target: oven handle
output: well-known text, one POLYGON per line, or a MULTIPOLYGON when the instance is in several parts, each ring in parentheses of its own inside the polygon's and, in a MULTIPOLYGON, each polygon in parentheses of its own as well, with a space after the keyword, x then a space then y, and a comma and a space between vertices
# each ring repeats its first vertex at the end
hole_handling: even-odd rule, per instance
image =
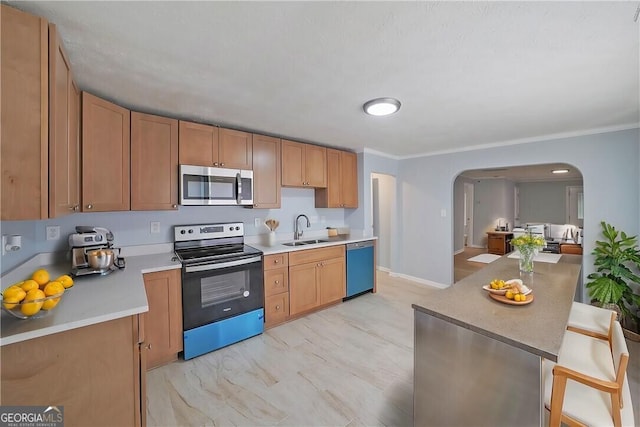
POLYGON ((261 257, 259 256, 249 258, 240 260, 226 262, 222 263, 201 265, 195 266, 185 266, 185 272, 187 273, 203 271, 213 270, 231 267, 243 265, 261 261, 261 257))
POLYGON ((241 174, 237 172, 236 176, 237 196, 237 204, 241 204, 242 200, 242 183, 241 174))

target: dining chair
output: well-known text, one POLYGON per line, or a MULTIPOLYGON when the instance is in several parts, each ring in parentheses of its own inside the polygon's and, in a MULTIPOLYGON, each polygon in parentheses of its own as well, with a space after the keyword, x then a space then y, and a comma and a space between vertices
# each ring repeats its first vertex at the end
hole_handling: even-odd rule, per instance
POLYGON ((567 330, 564 337, 557 363, 544 360, 543 370, 545 389, 545 407, 550 411, 549 426, 558 427, 563 423, 572 426, 604 426, 627 427, 635 426, 633 408, 626 373, 629 355, 622 329, 618 320, 611 325, 610 339, 605 340, 567 330))

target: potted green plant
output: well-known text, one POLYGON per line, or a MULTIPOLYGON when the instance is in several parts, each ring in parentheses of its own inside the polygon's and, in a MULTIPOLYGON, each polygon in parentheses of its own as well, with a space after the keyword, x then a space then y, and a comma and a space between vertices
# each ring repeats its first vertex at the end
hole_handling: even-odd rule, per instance
POLYGON ((601 224, 604 241, 595 241, 596 247, 592 253, 595 257, 594 264, 597 272, 587 275, 590 280, 586 285, 593 303, 616 310, 620 315, 621 322, 624 328, 635 334, 634 339, 639 340, 640 338, 638 327, 640 320, 638 316, 638 309, 640 305, 640 295, 634 292, 632 285, 640 286, 640 278, 636 272, 640 267, 640 250, 637 245, 637 236, 629 236, 624 232, 620 232, 602 220, 601 224))

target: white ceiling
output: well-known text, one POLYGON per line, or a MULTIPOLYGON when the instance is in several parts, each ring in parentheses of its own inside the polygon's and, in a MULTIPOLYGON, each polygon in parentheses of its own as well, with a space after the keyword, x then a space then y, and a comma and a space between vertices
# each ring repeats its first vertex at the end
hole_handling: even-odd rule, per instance
POLYGON ((633 21, 638 2, 105 2, 9 2, 12 6, 41 15, 58 25, 80 87, 133 109, 357 150, 365 148, 400 157, 461 150, 541 139, 549 136, 581 134, 639 126, 639 24, 633 21), (365 116, 361 105, 369 99, 384 96, 396 97, 403 103, 399 112, 387 118, 365 116))

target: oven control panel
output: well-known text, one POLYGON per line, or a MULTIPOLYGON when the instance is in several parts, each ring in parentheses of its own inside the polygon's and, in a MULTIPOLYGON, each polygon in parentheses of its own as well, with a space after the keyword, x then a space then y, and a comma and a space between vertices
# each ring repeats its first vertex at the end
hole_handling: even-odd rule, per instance
POLYGON ((234 222, 232 223, 204 224, 197 224, 174 227, 174 241, 179 241, 198 240, 219 238, 232 237, 240 237, 244 236, 244 224, 241 222, 234 222))

